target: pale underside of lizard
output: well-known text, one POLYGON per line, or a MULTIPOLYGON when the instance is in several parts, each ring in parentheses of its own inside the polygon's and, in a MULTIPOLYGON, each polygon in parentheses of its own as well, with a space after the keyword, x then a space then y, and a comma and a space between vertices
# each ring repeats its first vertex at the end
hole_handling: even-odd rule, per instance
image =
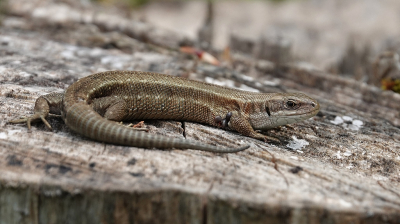
POLYGON ((49 114, 61 114, 64 121, 70 129, 82 135, 95 140, 108 143, 138 147, 163 149, 167 148, 194 149, 215 152, 237 152, 245 149, 250 146, 230 148, 205 144, 200 142, 151 134, 115 123, 121 121, 156 119, 186 121, 191 121, 234 130, 246 136, 266 141, 278 141, 278 139, 261 134, 256 130, 266 130, 279 126, 301 121, 317 115, 320 106, 317 101, 301 93, 260 93, 250 92, 229 88, 162 74, 132 71, 110 71, 95 74, 85 77, 72 84, 64 93, 53 93, 39 97, 36 101, 33 115, 29 117, 10 121, 10 123, 27 123, 29 130, 31 126, 31 122, 41 120, 51 129, 50 125, 46 120, 49 114))

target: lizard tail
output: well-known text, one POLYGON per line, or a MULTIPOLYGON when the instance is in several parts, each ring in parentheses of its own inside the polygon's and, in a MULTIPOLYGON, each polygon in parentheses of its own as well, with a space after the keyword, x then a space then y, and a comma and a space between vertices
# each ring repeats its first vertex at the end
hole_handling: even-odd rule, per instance
POLYGON ((76 103, 70 107, 64 119, 68 127, 74 131, 86 137, 103 142, 121 145, 148 148, 166 149, 170 148, 183 149, 192 149, 212 152, 221 153, 232 153, 241 151, 249 148, 249 145, 235 148, 228 148, 209 145, 194 141, 150 134, 142 131, 137 131, 132 128, 117 124, 116 122, 105 119, 96 112, 88 105, 84 103, 76 103))

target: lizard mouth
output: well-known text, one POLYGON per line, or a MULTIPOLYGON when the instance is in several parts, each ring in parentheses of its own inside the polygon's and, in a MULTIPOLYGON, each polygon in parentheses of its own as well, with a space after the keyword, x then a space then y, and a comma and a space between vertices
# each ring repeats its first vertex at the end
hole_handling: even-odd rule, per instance
POLYGON ((286 117, 288 118, 292 117, 296 118, 299 118, 301 120, 307 119, 312 117, 316 115, 319 111, 320 110, 320 106, 318 102, 313 102, 310 104, 313 109, 310 111, 304 111, 303 113, 293 114, 290 115, 286 117))
POLYGON ((314 116, 319 112, 320 108, 320 106, 318 102, 313 102, 311 103, 310 103, 312 110, 309 110, 310 108, 307 110, 300 111, 300 114, 298 110, 297 112, 285 115, 280 115, 276 120, 275 126, 279 126, 294 123, 299 122, 310 118, 314 116))
POLYGON ((319 103, 313 103, 311 104, 314 109, 309 112, 307 112, 300 116, 308 116, 312 117, 316 115, 319 111, 320 110, 320 106, 319 103))
POLYGON ((316 102, 307 103, 307 105, 303 105, 303 108, 299 108, 296 110, 289 110, 283 111, 278 113, 278 116, 288 118, 292 118, 297 117, 306 119, 308 116, 308 118, 314 116, 319 112, 320 108, 320 107, 319 103, 315 101, 316 102))

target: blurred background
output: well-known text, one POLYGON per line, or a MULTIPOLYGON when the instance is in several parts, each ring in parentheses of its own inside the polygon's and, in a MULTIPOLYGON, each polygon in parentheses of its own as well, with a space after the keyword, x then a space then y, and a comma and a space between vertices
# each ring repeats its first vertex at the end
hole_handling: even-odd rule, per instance
MULTIPOLYGON (((1 0, 0 2, 10 4, 9 11, 6 6, 2 7, 3 13, 25 17, 27 15, 49 21, 49 17, 63 26, 68 22, 85 20, 85 12, 93 11, 87 17, 103 13, 109 16, 98 22, 89 21, 104 31, 121 31, 131 37, 145 42, 156 36, 168 42, 161 31, 166 30, 172 34, 186 37, 189 41, 180 41, 179 46, 187 45, 211 54, 221 61, 222 65, 231 64, 231 68, 243 73, 247 73, 228 61, 237 61, 237 55, 248 57, 248 61, 266 60, 276 65, 292 64, 350 78, 386 90, 400 91, 400 64, 398 55, 400 43, 400 1, 396 0, 279 0, 250 1, 244 0, 227 1, 213 0, 194 1, 158 0, 15 0, 11 1, 1 0), (52 14, 46 3, 58 5, 60 11, 52 14), (111 17, 124 18, 128 25, 111 21, 111 17), (80 13, 79 18, 73 19, 76 13, 80 13), (68 14, 70 9, 78 9, 68 14), (153 28, 143 28, 144 24, 153 28), (136 31, 125 31, 131 28, 136 31), (61 5, 69 6, 63 9, 61 5)), ((175 48, 167 43, 163 47, 175 48)), ((175 38, 171 37, 173 43, 175 38)), ((77 36, 76 39, 83 39, 77 36)))
POLYGON ((320 70, 353 78, 382 88, 400 91, 400 84, 396 87, 395 81, 399 79, 399 66, 397 53, 400 45, 400 0, 383 0, 379 1, 371 0, 302 0, 268 1, 189 1, 125 0, 95 0, 108 7, 116 7, 135 19, 185 35, 189 38, 199 40, 200 48, 221 51, 229 47, 232 53, 239 52, 255 57, 283 63, 291 62, 296 63, 301 62, 320 70))

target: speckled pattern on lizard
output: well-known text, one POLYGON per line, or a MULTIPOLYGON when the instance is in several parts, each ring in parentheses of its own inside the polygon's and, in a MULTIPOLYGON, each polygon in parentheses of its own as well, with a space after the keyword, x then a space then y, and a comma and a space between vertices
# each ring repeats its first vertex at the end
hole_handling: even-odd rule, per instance
POLYGON ((151 134, 118 124, 115 122, 143 119, 163 119, 196 122, 218 127, 228 128, 236 131, 243 135, 265 141, 280 141, 275 138, 261 134, 256 130, 264 130, 304 120, 312 117, 318 113, 320 107, 317 101, 301 93, 258 93, 239 90, 168 75, 154 73, 134 71, 109 71, 91 75, 83 78, 74 83, 63 93, 53 93, 42 96, 36 100, 34 114, 29 117, 10 121, 10 123, 27 123, 30 130, 32 121, 42 120, 50 130, 50 124, 45 120, 49 114, 61 114, 64 121, 69 128, 78 133, 91 139, 108 143, 137 147, 165 149, 165 148, 192 149, 223 153, 236 152, 247 149, 248 145, 232 148, 210 145, 195 141, 151 134))

